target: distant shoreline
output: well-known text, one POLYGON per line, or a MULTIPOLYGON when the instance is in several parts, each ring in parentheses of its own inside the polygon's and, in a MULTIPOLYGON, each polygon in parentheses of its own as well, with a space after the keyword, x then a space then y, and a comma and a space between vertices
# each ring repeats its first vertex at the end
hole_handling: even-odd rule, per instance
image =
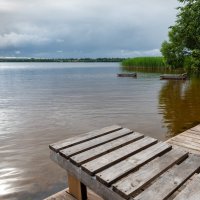
POLYGON ((0 58, 0 62, 121 62, 126 59, 124 58, 93 58, 95 59, 91 58, 77 58, 79 59, 75 58, 0 58))

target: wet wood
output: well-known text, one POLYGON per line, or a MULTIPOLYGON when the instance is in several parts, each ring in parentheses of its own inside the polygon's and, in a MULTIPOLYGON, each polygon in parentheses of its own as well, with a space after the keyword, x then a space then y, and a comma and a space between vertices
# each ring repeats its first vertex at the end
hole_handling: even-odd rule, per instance
POLYGON ((113 165, 118 162, 119 162, 136 153, 143 150, 148 147, 156 143, 157 141, 156 139, 145 137, 145 138, 120 148, 107 154, 100 157, 87 163, 82 165, 82 169, 91 175, 93 175, 113 165))
POLYGON ((72 146, 76 144, 79 144, 86 141, 108 134, 114 131, 120 130, 123 127, 116 125, 111 125, 113 126, 106 127, 99 130, 92 131, 88 133, 84 134, 74 137, 63 140, 50 145, 49 144, 49 148, 57 152, 62 149, 65 148, 72 146))
POLYGON ((129 129, 124 128, 124 129, 119 130, 97 138, 93 139, 89 141, 84 142, 78 145, 75 145, 66 149, 61 150, 60 153, 63 156, 67 158, 69 157, 77 154, 90 149, 106 143, 107 143, 116 139, 124 136, 134 132, 129 129))
POLYGON ((161 175, 159 179, 149 187, 146 189, 140 194, 133 199, 135 200, 147 200, 151 199, 158 200, 163 200, 168 198, 172 194, 192 176, 195 172, 199 170, 200 166, 199 157, 194 156, 190 155, 191 156, 180 164, 173 167, 168 171, 161 175))
POLYGON ((130 197, 143 187, 149 184, 149 182, 153 181, 154 180, 164 172, 174 165, 174 164, 178 163, 182 160, 187 157, 188 153, 178 150, 170 150, 172 151, 168 152, 162 156, 150 162, 146 165, 139 169, 137 172, 129 174, 128 176, 122 179, 115 184, 114 184, 113 188, 114 190, 125 198, 129 198, 130 197))
POLYGON ((96 176, 99 181, 108 186, 126 175, 139 167, 143 165, 149 161, 162 154, 162 153, 167 151, 170 150, 171 146, 167 144, 160 142, 159 143, 152 146, 135 155, 132 156, 112 166, 97 174, 96 176))

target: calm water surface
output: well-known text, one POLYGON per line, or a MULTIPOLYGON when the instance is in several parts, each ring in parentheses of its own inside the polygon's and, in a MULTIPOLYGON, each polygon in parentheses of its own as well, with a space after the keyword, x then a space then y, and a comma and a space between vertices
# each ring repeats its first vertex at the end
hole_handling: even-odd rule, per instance
POLYGON ((0 63, 0 180, 0 199, 12 199, 29 200, 41 199, 66 187, 66 173, 49 159, 49 154, 48 145, 59 140, 113 124, 118 124, 143 133, 161 140, 165 140, 199 123, 200 123, 200 81, 197 79, 192 79, 184 82, 180 81, 159 81, 159 74, 147 73, 139 73, 137 79, 129 78, 117 78, 116 75, 120 70, 118 63, 0 63))

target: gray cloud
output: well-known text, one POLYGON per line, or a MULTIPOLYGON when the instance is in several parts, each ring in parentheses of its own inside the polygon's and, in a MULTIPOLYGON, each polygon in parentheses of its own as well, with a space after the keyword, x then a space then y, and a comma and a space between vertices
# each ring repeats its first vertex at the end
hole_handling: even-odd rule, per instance
POLYGON ((55 1, 51 0, 0 0, 0 56, 9 56, 48 57, 125 57, 148 55, 159 55, 159 49, 162 41, 167 38, 168 27, 174 23, 176 12, 175 7, 179 6, 176 0, 119 0, 66 0, 55 1))

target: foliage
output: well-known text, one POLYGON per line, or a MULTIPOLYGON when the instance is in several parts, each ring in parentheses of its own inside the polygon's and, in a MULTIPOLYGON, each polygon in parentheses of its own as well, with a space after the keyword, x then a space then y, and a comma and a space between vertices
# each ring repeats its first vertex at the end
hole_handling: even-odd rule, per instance
POLYGON ((165 70, 167 67, 166 63, 164 61, 163 57, 137 57, 133 58, 125 59, 122 63, 123 68, 124 70, 133 71, 146 71, 153 72, 157 71, 157 72, 165 70))
POLYGON ((190 61, 191 66, 186 66, 196 70, 200 70, 200 60, 199 62, 200 56, 200 1, 198 0, 179 0, 179 2, 183 3, 181 7, 178 8, 179 11, 175 25, 170 27, 170 30, 168 35, 169 37, 169 41, 164 41, 162 44, 161 51, 166 61, 166 63, 170 65, 175 68, 185 66, 188 60, 188 57, 190 57, 190 61))
POLYGON ((124 66, 135 66, 150 67, 162 67, 166 66, 164 62, 163 57, 136 57, 134 58, 130 58, 123 61, 122 64, 124 66))

